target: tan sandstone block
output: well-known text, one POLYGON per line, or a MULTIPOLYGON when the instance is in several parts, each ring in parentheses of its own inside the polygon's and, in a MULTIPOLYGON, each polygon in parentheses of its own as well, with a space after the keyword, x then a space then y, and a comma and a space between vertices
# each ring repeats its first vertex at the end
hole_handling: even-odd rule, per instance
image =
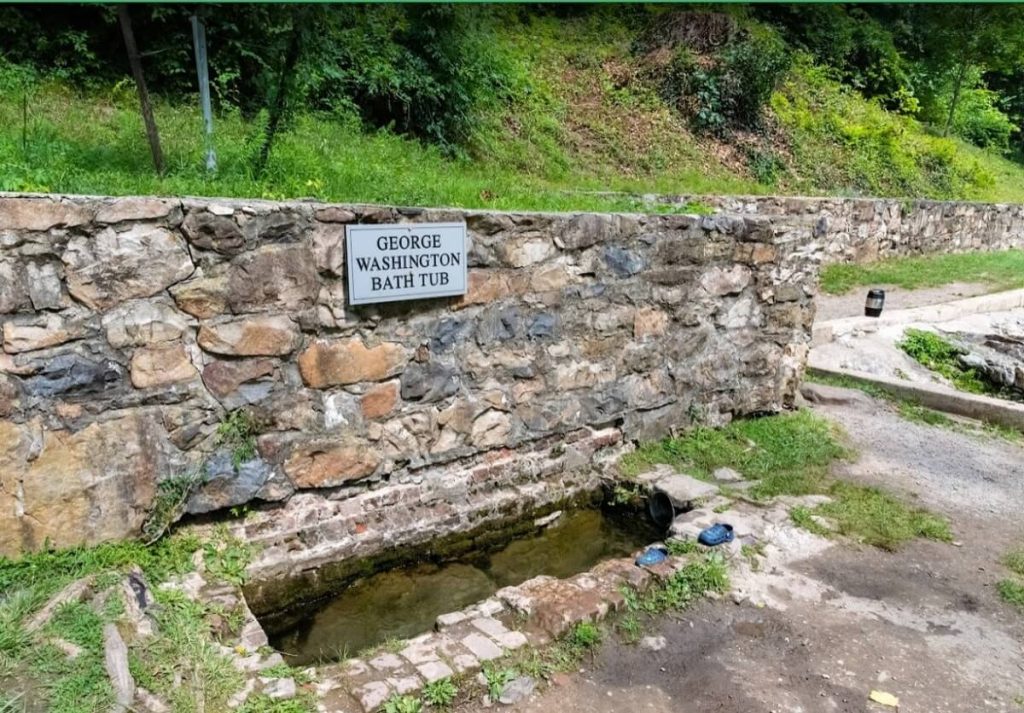
POLYGON ((659 336, 665 333, 668 323, 668 315, 664 312, 655 308, 638 308, 634 315, 634 338, 641 339, 651 336, 659 336))
POLYGON ((197 371, 189 358, 184 346, 179 344, 138 348, 135 352, 130 363, 131 380, 134 387, 142 389, 167 385, 189 380, 197 376, 197 371))
POLYGON ((297 348, 301 341, 301 336, 295 323, 288 316, 279 315, 275 316, 260 316, 216 324, 203 325, 199 331, 197 341, 204 350, 217 354, 233 356, 266 356, 285 355, 297 348))
POLYGON ((364 418, 369 419, 375 419, 391 414, 398 400, 399 390, 399 382, 393 381, 372 387, 360 400, 360 404, 364 418))
POLYGON ((300 488, 332 487, 373 474, 381 458, 367 445, 357 444, 325 445, 311 444, 298 447, 284 464, 284 470, 296 486, 300 488))
POLYGON ((399 344, 386 342, 373 347, 367 347, 359 337, 331 342, 315 341, 298 356, 298 364, 303 381, 312 388, 321 388, 370 381, 380 381, 396 375, 401 372, 408 358, 406 350, 399 344))

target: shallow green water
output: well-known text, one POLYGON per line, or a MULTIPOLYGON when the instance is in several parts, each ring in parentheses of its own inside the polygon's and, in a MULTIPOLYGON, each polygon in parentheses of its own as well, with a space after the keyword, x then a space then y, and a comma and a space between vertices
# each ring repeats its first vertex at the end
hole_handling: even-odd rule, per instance
POLYGON ((335 660, 357 653, 392 638, 403 639, 431 630, 438 614, 455 611, 490 596, 501 587, 518 584, 540 574, 564 578, 586 570, 604 559, 629 555, 660 536, 643 515, 613 515, 598 509, 582 509, 566 513, 546 529, 513 541, 496 550, 441 564, 426 563, 388 570, 355 582, 334 597, 310 609, 307 616, 290 628, 271 635, 271 644, 281 651, 291 665, 304 665, 320 661, 335 660))

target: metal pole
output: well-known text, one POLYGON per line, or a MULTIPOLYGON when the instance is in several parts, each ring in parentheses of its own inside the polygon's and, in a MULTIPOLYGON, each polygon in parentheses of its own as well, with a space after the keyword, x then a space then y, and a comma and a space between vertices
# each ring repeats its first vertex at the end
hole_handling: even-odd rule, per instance
POLYGON ((217 160, 213 142, 213 125, 207 56, 207 49, 204 23, 196 16, 191 16, 200 99, 204 125, 204 142, 206 150, 206 169, 211 172, 217 171, 217 160))

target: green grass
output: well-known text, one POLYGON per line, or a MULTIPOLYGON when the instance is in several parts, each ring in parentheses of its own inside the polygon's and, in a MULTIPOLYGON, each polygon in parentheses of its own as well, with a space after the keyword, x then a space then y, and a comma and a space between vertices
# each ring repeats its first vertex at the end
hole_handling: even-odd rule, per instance
POLYGON ((997 589, 1000 595, 1006 602, 1015 606, 1024 612, 1024 546, 1008 552, 1004 557, 1002 563, 1014 576, 1003 579, 997 585, 997 589))
POLYGON ((826 374, 808 371, 805 379, 811 382, 858 390, 870 396, 892 403, 902 418, 915 423, 944 428, 974 437, 995 438, 1019 445, 1024 444, 1024 434, 1019 430, 994 423, 982 422, 974 423, 952 418, 943 413, 920 405, 915 402, 901 398, 872 383, 843 375, 826 374))
POLYGON ((425 684, 423 691, 423 700, 431 706, 438 708, 449 708, 458 694, 458 686, 448 677, 425 684))
POLYGON ((622 472, 632 475, 643 471, 652 464, 663 463, 700 478, 708 478, 715 469, 723 466, 733 468, 749 479, 759 479, 759 483, 749 492, 753 497, 770 497, 780 494, 805 494, 818 491, 832 461, 847 455, 847 450, 837 442, 833 428, 828 422, 805 410, 794 413, 747 420, 737 420, 720 429, 699 427, 683 436, 643 444, 634 452, 623 457, 622 472))
MULTIPOLYGON (((134 95, 121 89, 105 94, 81 94, 51 82, 35 88, 30 103, 27 151, 22 146, 21 100, 10 93, 0 96, 0 190, 120 195, 198 195, 268 199, 309 198, 331 201, 558 211, 646 212, 647 205, 629 196, 603 195, 597 191, 658 192, 748 192, 756 187, 729 177, 723 168, 718 180, 708 179, 696 165, 681 177, 617 174, 610 168, 582 168, 593 164, 567 161, 572 170, 563 171, 547 166, 524 170, 507 159, 496 160, 484 146, 476 159, 448 159, 436 148, 383 131, 366 132, 350 117, 300 115, 279 138, 265 173, 258 177, 251 171, 262 124, 227 111, 214 121, 219 164, 217 175, 208 175, 202 167, 201 119, 196 107, 157 100, 155 110, 168 167, 163 178, 154 176, 134 95)), ((503 138, 494 137, 487 146, 500 146, 503 138)))
POLYGON ((911 118, 886 111, 877 102, 867 101, 856 91, 835 82, 827 69, 815 66, 805 57, 800 57, 770 103, 785 142, 775 152, 787 167, 779 182, 788 189, 813 191, 827 185, 838 195, 868 195, 944 199, 967 199, 1001 202, 1021 202, 1024 198, 1022 166, 991 152, 981 151, 957 139, 939 136, 911 118))
POLYGON ((964 368, 958 358, 967 353, 965 349, 930 331, 909 328, 904 331, 904 338, 896 345, 917 362, 949 380, 956 388, 966 392, 982 394, 996 392, 971 368, 964 368))
POLYGON ((1005 555, 1003 562, 1005 566, 1018 576, 1024 577, 1024 547, 1013 550, 1005 555))
MULTIPOLYGON (((204 710, 224 710, 228 698, 242 685, 241 675, 215 645, 207 617, 215 612, 177 592, 158 587, 164 581, 193 569, 192 558, 196 550, 204 550, 208 579, 240 583, 249 554, 248 546, 229 537, 225 531, 217 530, 212 541, 203 542, 190 535, 174 535, 147 546, 136 541, 30 554, 16 560, 0 559, 0 689, 31 691, 31 696, 44 696, 46 709, 58 713, 83 713, 110 708, 113 696, 103 662, 102 628, 107 622, 116 622, 124 613, 117 586, 126 570, 136 566, 142 568, 158 606, 153 609, 159 635, 130 645, 129 665, 136 680, 168 702, 176 713, 204 710), (92 574, 96 593, 92 603, 73 602, 62 606, 38 636, 27 633, 24 621, 62 587, 75 580, 92 574), (82 647, 83 653, 73 660, 47 641, 54 636, 82 647), (102 608, 95 604, 100 600, 107 602, 102 608)), ((300 709, 281 707, 251 709, 287 713, 300 709)))
POLYGON ((794 507, 790 516, 796 524, 820 535, 834 535, 813 520, 812 515, 825 516, 835 521, 838 533, 889 551, 912 538, 922 537, 944 541, 951 539, 948 523, 944 519, 908 505, 879 489, 854 485, 833 479, 829 473, 832 462, 852 455, 838 440, 837 434, 829 422, 805 410, 794 413, 736 421, 721 429, 698 428, 685 435, 644 444, 622 459, 622 470, 628 474, 638 473, 655 463, 669 464, 681 471, 705 478, 716 468, 723 466, 734 468, 746 477, 760 479, 747 493, 754 498, 768 498, 784 495, 828 494, 834 501, 816 508, 794 507))
POLYGON ((667 611, 684 609, 695 600, 710 591, 721 593, 727 591, 729 586, 728 571, 723 559, 719 553, 709 553, 702 558, 691 562, 657 586, 643 593, 639 593, 627 587, 622 590, 627 614, 639 614, 654 615, 667 611))
POLYGON ((385 130, 367 130, 352 113, 306 113, 293 118, 280 134, 264 174, 252 171, 266 117, 244 118, 230 106, 219 109, 213 124, 219 167, 215 176, 204 171, 200 115, 195 100, 155 97, 155 114, 168 167, 164 177, 154 176, 132 82, 127 79, 109 87, 80 91, 45 77, 23 86, 20 71, 0 62, 0 190, 126 195, 133 194, 196 195, 275 199, 306 198, 335 201, 556 211, 707 212, 705 204, 651 206, 631 197, 601 194, 609 191, 636 194, 785 194, 876 195, 1024 201, 1024 166, 955 139, 935 136, 914 120, 891 114, 854 91, 844 90, 823 70, 799 60, 768 106, 767 131, 750 145, 694 134, 687 119, 663 102, 641 56, 634 51, 637 32, 619 13, 594 11, 578 18, 535 13, 508 13, 494 40, 510 71, 511 99, 481 106, 461 158, 446 157, 438 148, 385 130), (750 158, 755 154, 780 169, 765 177, 750 158), (28 104, 27 123, 22 119, 22 99, 28 104))
POLYGON ((824 292, 831 294, 844 294, 857 287, 885 285, 893 285, 906 289, 917 289, 941 286, 957 282, 971 282, 988 284, 995 291, 1024 287, 1024 250, 1009 250, 997 252, 956 254, 919 257, 898 258, 864 265, 829 265, 822 270, 821 287, 824 292))
POLYGON ((836 523, 839 533, 884 550, 893 551, 905 542, 918 537, 945 542, 952 541, 952 534, 946 520, 925 510, 909 506, 892 496, 877 488, 853 485, 845 482, 836 482, 829 488, 829 494, 835 500, 815 508, 816 513, 830 518, 836 523))
POLYGON ((1015 606, 1024 611, 1024 583, 1013 579, 1008 578, 1000 581, 997 586, 998 591, 1001 597, 1008 603, 1015 606))

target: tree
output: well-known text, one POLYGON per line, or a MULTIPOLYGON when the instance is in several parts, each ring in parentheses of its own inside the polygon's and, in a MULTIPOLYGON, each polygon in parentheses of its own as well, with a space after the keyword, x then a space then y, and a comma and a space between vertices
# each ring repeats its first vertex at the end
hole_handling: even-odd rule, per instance
POLYGON ((1024 8, 1018 5, 961 4, 925 5, 921 10, 923 17, 918 29, 925 61, 935 74, 947 74, 952 81, 951 95, 942 134, 948 135, 969 74, 972 67, 984 71, 995 71, 1012 66, 1024 57, 1024 8))
POLYGON ((156 173, 161 176, 164 171, 163 156, 157 126, 153 115, 152 108, 142 69, 141 62, 132 26, 128 5, 121 4, 118 11, 120 25, 122 30, 130 66, 140 99, 141 111, 144 122, 156 173))

